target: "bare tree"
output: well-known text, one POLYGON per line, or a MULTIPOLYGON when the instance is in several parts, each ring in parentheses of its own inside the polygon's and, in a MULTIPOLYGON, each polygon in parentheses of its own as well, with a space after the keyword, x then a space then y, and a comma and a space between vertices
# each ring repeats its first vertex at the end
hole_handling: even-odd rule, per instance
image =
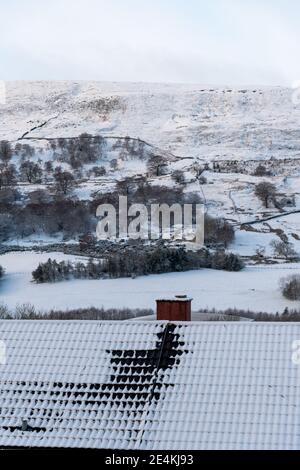
POLYGON ((20 146, 17 144, 15 148, 16 153, 18 153, 24 159, 32 157, 35 155, 35 149, 29 145, 27 144, 20 144, 20 146))
POLYGON ((300 300, 300 276, 298 275, 291 275, 280 280, 280 288, 283 295, 287 299, 295 301, 296 300, 300 300))
POLYGON ((7 186, 12 186, 16 184, 16 180, 17 174, 16 170, 15 165, 9 165, 3 164, 1 165, 0 166, 0 189, 7 186))
POLYGON ((71 173, 67 171, 62 171, 61 167, 57 167, 54 174, 55 184, 56 190, 58 193, 62 193, 65 195, 69 193, 74 187, 75 183, 74 177, 71 173))
POLYGON ((22 178, 29 182, 30 184, 34 183, 34 184, 42 182, 41 181, 43 172, 39 164, 26 160, 20 166, 20 171, 22 178))
POLYGON ((7 164, 11 159, 13 154, 11 145, 7 140, 6 142, 5 140, 0 142, 0 158, 4 164, 7 164))
POLYGON ((271 176, 271 172, 266 169, 265 165, 261 164, 259 164, 255 170, 254 172, 254 176, 261 177, 267 176, 271 176))
POLYGON ((266 181, 265 181, 258 184, 255 189, 255 194, 264 204, 267 209, 269 206, 269 202, 273 200, 274 202, 276 195, 276 188, 273 184, 266 181))
POLYGON ((271 242, 271 243, 274 253, 274 255, 287 260, 294 260, 298 258, 297 252, 294 249, 294 247, 292 243, 287 242, 279 240, 275 240, 271 242))

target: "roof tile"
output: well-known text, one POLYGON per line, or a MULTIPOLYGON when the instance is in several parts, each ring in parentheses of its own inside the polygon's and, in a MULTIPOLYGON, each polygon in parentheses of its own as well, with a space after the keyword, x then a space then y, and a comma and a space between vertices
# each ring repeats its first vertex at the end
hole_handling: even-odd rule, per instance
POLYGON ((67 447, 140 449, 300 449, 300 431, 299 420, 300 378, 298 366, 292 362, 292 342, 300 339, 300 324, 288 323, 225 323, 110 322, 66 321, 0 321, 0 340, 6 344, 6 364, 0 365, 0 446, 67 447))

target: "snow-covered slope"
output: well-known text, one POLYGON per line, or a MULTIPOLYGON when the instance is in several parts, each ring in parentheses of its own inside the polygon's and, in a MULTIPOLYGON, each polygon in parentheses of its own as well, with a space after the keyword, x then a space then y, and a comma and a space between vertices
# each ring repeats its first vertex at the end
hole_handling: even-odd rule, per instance
MULTIPOLYGON (((170 174, 176 170, 183 170, 186 178, 185 192, 195 192, 199 194, 211 215, 225 218, 236 224, 281 214, 274 206, 266 210, 255 194, 255 185, 266 178, 253 176, 259 164, 263 163, 270 174, 267 179, 275 185, 280 198, 287 197, 295 202, 292 208, 283 207, 284 212, 300 210, 300 106, 293 101, 295 90, 284 88, 262 88, 232 89, 228 87, 214 88, 208 86, 163 84, 43 81, 39 82, 6 82, 6 104, 0 107, 0 139, 29 144, 37 150, 32 160, 45 163, 48 159, 61 166, 51 148, 52 138, 77 137, 84 132, 105 137, 105 150, 96 163, 106 169, 106 176, 94 177, 87 175, 91 165, 85 165, 82 179, 77 180, 77 187, 74 193, 81 199, 90 199, 95 192, 108 192, 115 188, 116 181, 125 177, 146 176, 151 184, 174 187, 175 183, 170 174), (161 155, 168 164, 168 175, 149 178, 147 171, 147 160, 152 156, 161 155), (119 138, 131 137, 131 145, 144 145, 143 157, 116 147, 119 138), (209 169, 202 174, 207 184, 199 185, 196 172, 203 168, 206 162, 209 169), (118 158, 118 168, 111 168, 111 161, 118 158)), ((299 213, 291 217, 275 219, 264 225, 256 225, 253 232, 238 234, 234 250, 242 254, 253 255, 257 249, 268 248, 270 240, 277 237, 280 230, 300 249, 299 213)), ((24 183, 18 188, 23 192, 29 192, 37 188, 24 183)), ((16 156, 14 162, 18 168, 19 161, 16 156)))
POLYGON ((57 137, 76 136, 83 132, 94 134, 138 137, 152 144, 182 157, 195 157, 206 160, 239 159, 260 159, 273 157, 282 158, 300 156, 300 132, 299 127, 300 107, 292 103, 293 90, 280 88, 255 88, 247 89, 215 88, 193 85, 141 84, 130 83, 126 84, 91 82, 6 82, 7 104, 0 107, 0 139, 16 140, 26 134, 26 137, 57 137))

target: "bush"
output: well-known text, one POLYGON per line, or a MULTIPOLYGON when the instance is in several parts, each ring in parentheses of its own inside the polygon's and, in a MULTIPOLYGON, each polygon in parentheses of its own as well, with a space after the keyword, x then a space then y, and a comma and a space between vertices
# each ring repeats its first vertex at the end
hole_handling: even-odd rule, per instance
POLYGON ((207 179, 206 177, 202 175, 203 176, 200 176, 198 180, 200 185, 206 185, 207 183, 207 179))
POLYGON ((300 300, 300 275, 292 275, 287 277, 280 280, 280 285, 281 291, 284 297, 288 299, 293 301, 300 300))
POLYGON ((205 233, 205 244, 209 245, 213 245, 222 244, 226 249, 229 244, 233 242, 235 235, 234 229, 232 225, 228 223, 225 219, 217 219, 207 215, 205 215, 205 223, 204 227, 205 233))
POLYGON ((105 176, 107 172, 106 171, 105 167, 101 166, 96 166, 91 169, 90 174, 94 174, 95 177, 100 177, 105 176))
POLYGON ((244 268, 244 264, 240 257, 239 256, 232 253, 227 253, 223 251, 219 251, 221 252, 216 252, 212 257, 212 262, 211 267, 214 269, 223 270, 233 272, 237 272, 243 269, 244 268))
POLYGON ((0 264, 0 279, 3 277, 4 273, 4 269, 0 264))
POLYGON ((271 172, 266 169, 266 168, 263 164, 259 164, 255 170, 253 175, 259 177, 271 176, 271 172))
POLYGON ((185 182, 185 176, 183 171, 179 170, 175 170, 172 175, 172 179, 178 184, 183 185, 185 182))
POLYGON ((8 206, 12 205, 18 201, 21 200, 22 196, 20 192, 17 189, 13 188, 5 187, 7 188, 0 189, 0 202, 1 212, 5 209, 9 211, 10 207, 8 206))

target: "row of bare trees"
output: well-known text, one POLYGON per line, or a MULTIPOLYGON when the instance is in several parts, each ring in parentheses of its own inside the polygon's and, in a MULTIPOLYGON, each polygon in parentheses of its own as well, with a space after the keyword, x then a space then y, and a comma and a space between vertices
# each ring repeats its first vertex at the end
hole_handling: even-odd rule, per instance
MULTIPOLYGON (((37 163, 27 160, 26 160, 20 164, 19 170, 18 172, 15 165, 11 164, 0 164, 0 189, 7 187, 15 187, 19 181, 31 184, 41 184, 43 181, 43 170, 39 163, 37 163)), ((75 179, 74 174, 61 168, 63 167, 57 166, 52 173, 52 179, 54 184, 54 188, 58 193, 67 194, 75 187, 75 179)))

